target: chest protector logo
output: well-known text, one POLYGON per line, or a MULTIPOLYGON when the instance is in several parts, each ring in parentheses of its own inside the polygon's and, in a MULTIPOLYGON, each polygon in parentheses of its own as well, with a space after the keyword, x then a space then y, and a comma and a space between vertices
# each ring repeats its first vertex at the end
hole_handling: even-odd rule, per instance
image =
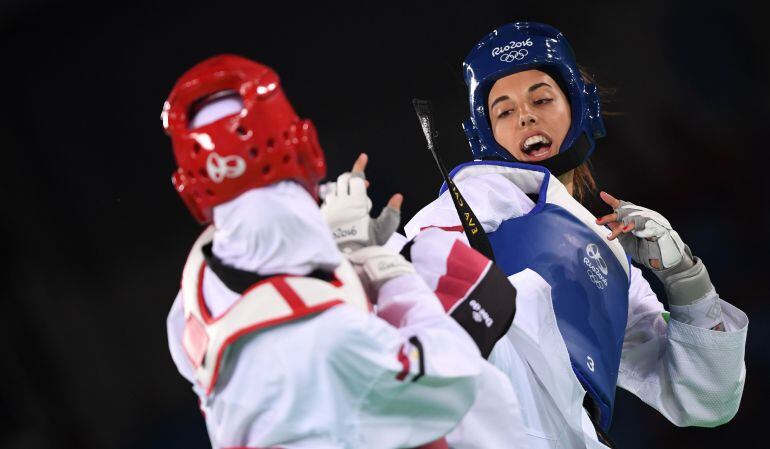
POLYGON ((593 215, 575 200, 545 168, 523 164, 507 162, 478 161, 461 165, 451 172, 456 181, 473 174, 499 173, 518 186, 524 193, 538 195, 537 204, 528 214, 502 221, 496 230, 487 234, 497 263, 508 276, 528 268, 538 273, 551 287, 553 306, 558 327, 566 345, 574 373, 599 409, 599 423, 605 430, 609 426, 613 406, 622 346, 627 318, 629 278, 630 269, 627 256, 618 242, 606 240, 607 229, 595 224, 593 215))
POLYGON ((587 275, 596 286, 600 290, 608 286, 608 281, 606 277, 609 273, 609 269, 606 263, 600 253, 598 245, 590 242, 586 247, 586 257, 583 258, 583 262, 587 267, 587 275))
POLYGON ((352 267, 345 260, 334 272, 335 281, 331 282, 300 276, 280 275, 268 278, 253 285, 223 314, 215 318, 210 316, 202 293, 203 275, 206 266, 202 248, 213 239, 214 227, 209 227, 196 241, 185 265, 182 281, 182 296, 184 308, 185 324, 182 340, 183 348, 194 368, 197 382, 209 395, 213 390, 228 346, 244 335, 324 311, 339 304, 348 304, 366 313, 370 313, 370 306, 357 275, 352 267))

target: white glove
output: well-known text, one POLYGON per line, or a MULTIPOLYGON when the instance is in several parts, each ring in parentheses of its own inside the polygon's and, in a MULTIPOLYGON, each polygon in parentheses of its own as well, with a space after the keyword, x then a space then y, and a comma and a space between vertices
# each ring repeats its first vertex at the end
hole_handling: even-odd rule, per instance
POLYGON ((372 302, 376 303, 377 294, 381 286, 386 282, 394 278, 415 273, 413 266, 401 255, 381 246, 369 246, 352 252, 347 255, 348 259, 356 269, 372 302))
POLYGON ((647 267, 664 283, 670 304, 689 305, 703 298, 713 287, 705 267, 701 261, 693 256, 688 246, 684 244, 677 232, 673 230, 668 220, 655 211, 624 201, 618 200, 605 192, 601 192, 600 197, 614 209, 614 213, 598 218, 596 223, 609 225, 613 231, 607 239, 611 240, 617 237, 624 249, 634 261, 647 267))
POLYGON ((326 184, 320 189, 323 200, 321 211, 331 229, 338 247, 345 253, 349 253, 358 249, 374 245, 383 245, 397 229, 400 221, 400 215, 401 195, 394 195, 378 217, 374 220, 370 215, 372 204, 366 192, 367 187, 363 170, 366 164, 366 155, 361 155, 357 161, 352 172, 345 172, 338 177, 336 182, 326 184))
POLYGON ((693 265, 693 260, 685 251, 685 245, 677 232, 673 230, 669 221, 657 212, 625 201, 620 201, 619 206, 614 209, 618 221, 622 222, 624 227, 634 224, 631 234, 620 234, 619 239, 624 248, 634 261, 644 265, 658 273, 684 263, 686 269, 693 265))

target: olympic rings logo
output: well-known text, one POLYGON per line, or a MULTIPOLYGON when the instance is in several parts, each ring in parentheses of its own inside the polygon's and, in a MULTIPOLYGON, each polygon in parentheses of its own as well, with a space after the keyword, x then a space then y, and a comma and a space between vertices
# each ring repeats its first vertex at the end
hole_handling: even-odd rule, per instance
POLYGON ((605 287, 605 281, 604 281, 597 276, 589 269, 590 270, 586 270, 587 273, 591 281, 595 284, 598 289, 603 290, 605 287))
POLYGON ((586 272, 590 280, 595 284, 597 288, 601 290, 608 286, 608 281, 606 277, 609 271, 606 263, 600 254, 598 245, 590 243, 585 247, 586 255, 583 259, 583 262, 587 268, 586 272))
POLYGON ((508 53, 501 54, 499 59, 503 62, 511 62, 521 60, 528 55, 528 52, 525 48, 520 50, 515 50, 508 53))
POLYGON ((241 176, 245 171, 246 167, 246 163, 244 159, 238 156, 232 155, 224 157, 220 156, 216 153, 212 152, 209 156, 207 160, 206 166, 209 177, 214 183, 221 183, 226 178, 236 178, 241 176))
POLYGON ((602 257, 596 244, 591 244, 587 245, 586 250, 588 257, 594 260, 597 264, 600 270, 604 275, 608 275, 608 267, 606 263, 602 257))

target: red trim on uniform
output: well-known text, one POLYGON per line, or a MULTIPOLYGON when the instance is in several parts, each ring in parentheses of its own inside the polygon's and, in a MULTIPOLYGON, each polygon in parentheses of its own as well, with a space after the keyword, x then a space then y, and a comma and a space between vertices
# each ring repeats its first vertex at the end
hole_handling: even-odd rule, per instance
POLYGON ((402 366, 402 370, 396 376, 396 380, 403 381, 406 377, 409 372, 410 368, 410 360, 408 356, 404 352, 405 346, 401 345, 399 349, 397 358, 399 362, 400 362, 402 366))
POLYGON ((480 253, 456 239, 447 257, 446 266, 446 273, 439 278, 435 292, 448 314, 460 302, 464 299, 483 277, 487 271, 491 261, 480 253))
POLYGON ((341 287, 345 284, 344 283, 337 275, 336 270, 332 274, 333 279, 329 281, 328 282, 332 285, 337 288, 341 287))
POLYGON ((200 270, 198 282, 198 301, 202 316, 206 324, 213 324, 226 315, 234 307, 239 303, 241 299, 253 290, 261 286, 266 283, 274 284, 275 279, 291 276, 292 275, 278 275, 261 280, 251 286, 235 301, 224 311, 216 317, 212 317, 210 312, 207 306, 203 292, 203 285, 204 271, 206 264, 204 262, 200 270))
POLYGON ((461 232, 465 231, 462 225, 450 226, 442 226, 428 225, 430 226, 425 226, 420 228, 420 232, 427 229, 434 228, 445 230, 446 231, 461 232))
POLYGON ((441 439, 428 444, 423 445, 416 448, 414 449, 449 449, 448 445, 445 440, 446 439, 442 438, 441 439))
POLYGON ((211 393, 216 383, 221 365, 221 361, 226 348, 236 340, 246 334, 264 328, 306 316, 314 313, 323 311, 339 304, 343 304, 342 300, 336 299, 311 307, 305 307, 299 310, 295 309, 293 314, 288 316, 274 319, 248 326, 230 335, 223 343, 219 349, 215 361, 215 368, 209 385, 204 385, 207 395, 211 393))
MULTIPOLYGON (((228 336, 219 349, 215 359, 215 368, 209 385, 202 385, 206 390, 206 394, 210 394, 214 387, 219 374, 220 366, 225 349, 237 339, 247 333, 323 311, 344 302, 339 299, 334 299, 312 307, 308 307, 301 298, 288 284, 284 279, 288 277, 303 277, 294 275, 278 275, 261 280, 250 287, 222 313, 216 317, 212 317, 206 304, 203 290, 204 272, 207 263, 203 262, 199 270, 197 292, 199 309, 202 317, 207 325, 211 325, 226 315, 250 292, 266 283, 270 283, 286 301, 292 309, 291 315, 255 324, 239 330, 228 336)), ((343 282, 335 275, 335 279, 330 283, 335 286, 342 286, 343 282)))
POLYGON ((272 284, 283 298, 285 299, 295 312, 303 310, 308 307, 306 305, 299 296, 288 284, 285 280, 285 276, 280 276, 272 278, 272 284))

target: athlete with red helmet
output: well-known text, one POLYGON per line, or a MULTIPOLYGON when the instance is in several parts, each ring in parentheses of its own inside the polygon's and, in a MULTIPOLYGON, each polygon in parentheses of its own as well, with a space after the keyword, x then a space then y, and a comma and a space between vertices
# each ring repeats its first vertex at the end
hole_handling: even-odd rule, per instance
POLYGON ((199 63, 180 78, 165 104, 162 117, 165 130, 171 138, 178 168, 173 177, 174 185, 196 220, 211 224, 195 243, 184 268, 180 291, 167 318, 169 346, 178 370, 194 386, 213 447, 350 448, 382 448, 413 447, 434 441, 451 431, 474 403, 480 378, 484 376, 483 361, 472 339, 443 310, 437 298, 402 257, 374 244, 385 241, 398 224, 399 197, 394 197, 384 219, 372 221, 362 173, 340 176, 322 215, 317 203, 317 183, 325 176, 325 161, 312 122, 299 118, 284 95, 277 74, 268 67, 237 56, 223 55, 199 63), (352 252, 346 257, 340 252, 324 215, 336 226, 364 226, 354 239, 347 235, 343 245, 352 252), (371 314, 370 300, 378 305, 378 316, 371 314))

